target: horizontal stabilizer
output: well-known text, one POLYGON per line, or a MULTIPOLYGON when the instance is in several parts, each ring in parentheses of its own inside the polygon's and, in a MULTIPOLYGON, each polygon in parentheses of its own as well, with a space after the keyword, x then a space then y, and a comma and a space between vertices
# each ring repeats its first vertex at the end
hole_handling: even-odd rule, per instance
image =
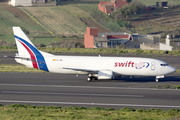
POLYGON ((39 61, 33 60, 30 58, 20 57, 14 56, 10 56, 4 55, 4 57, 13 58, 17 59, 21 59, 29 61, 31 61, 39 63, 44 63, 39 61))
POLYGON ((28 60, 32 60, 30 58, 20 57, 14 56, 10 56, 4 55, 4 57, 12 58, 23 59, 28 60))

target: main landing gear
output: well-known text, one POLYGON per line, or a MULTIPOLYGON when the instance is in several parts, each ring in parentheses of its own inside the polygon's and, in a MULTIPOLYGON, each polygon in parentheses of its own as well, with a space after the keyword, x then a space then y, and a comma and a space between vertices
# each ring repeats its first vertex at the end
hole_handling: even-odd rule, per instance
POLYGON ((91 82, 92 80, 91 76, 90 78, 89 76, 87 79, 88 82, 91 82))
POLYGON ((97 76, 96 78, 93 74, 89 74, 87 80, 89 82, 91 82, 93 80, 97 80, 97 76))

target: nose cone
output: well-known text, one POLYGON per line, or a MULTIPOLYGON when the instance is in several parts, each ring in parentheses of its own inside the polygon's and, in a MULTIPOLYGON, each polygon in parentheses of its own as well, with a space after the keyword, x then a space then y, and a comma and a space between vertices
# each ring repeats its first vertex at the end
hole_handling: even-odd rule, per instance
POLYGON ((169 74, 173 73, 177 70, 175 68, 171 66, 166 66, 168 67, 164 67, 160 70, 162 70, 162 74, 166 75, 169 74))
POLYGON ((169 74, 174 73, 176 70, 174 67, 170 66, 169 67, 169 74))

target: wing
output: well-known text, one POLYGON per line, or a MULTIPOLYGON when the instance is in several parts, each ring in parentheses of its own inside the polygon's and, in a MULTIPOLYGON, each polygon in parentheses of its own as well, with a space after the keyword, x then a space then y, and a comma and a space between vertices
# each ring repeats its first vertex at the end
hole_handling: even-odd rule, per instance
POLYGON ((91 73, 98 73, 99 70, 93 69, 84 69, 72 68, 64 68, 62 69, 67 69, 71 70, 80 71, 91 73))

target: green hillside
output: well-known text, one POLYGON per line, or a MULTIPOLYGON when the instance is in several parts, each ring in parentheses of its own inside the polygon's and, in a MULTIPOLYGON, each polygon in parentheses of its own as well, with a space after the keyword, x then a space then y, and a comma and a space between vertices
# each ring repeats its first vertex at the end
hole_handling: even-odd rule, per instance
POLYGON ((156 2, 159 1, 167 1, 168 3, 168 5, 180 5, 180 0, 131 0, 133 1, 137 1, 142 3, 147 6, 152 5, 156 5, 156 2))
POLYGON ((83 22, 76 17, 76 15, 75 11, 80 14, 85 14, 85 17, 90 17, 88 18, 92 17, 87 15, 89 14, 83 11, 78 8, 72 6, 66 5, 66 6, 48 7, 21 7, 20 9, 24 11, 29 13, 30 15, 35 17, 41 26, 42 26, 53 33, 52 35, 81 35, 85 32, 86 26, 83 22), (71 9, 68 9, 69 8, 71 9), (71 13, 72 12, 74 13, 71 13))
POLYGON ((45 29, 40 25, 39 25, 28 17, 27 15, 17 8, 13 7, 5 6, 0 6, 0 39, 1 41, 5 41, 14 43, 14 36, 12 31, 12 27, 15 26, 19 26, 24 28, 28 30, 30 33, 29 37, 31 37, 31 38, 37 35, 38 32, 40 36, 51 36, 47 30, 45 29))
POLYGON ((115 32, 119 32, 124 31, 115 20, 114 20, 98 10, 98 4, 72 4, 68 5, 62 5, 55 7, 25 7, 19 8, 25 12, 27 12, 31 15, 35 17, 40 24, 45 28, 50 30, 50 31, 56 35, 75 36, 73 35, 84 36, 82 35, 86 32, 86 28, 88 23, 92 23, 91 27, 100 27, 103 29, 102 32, 110 31, 115 32), (98 26, 94 25, 97 24, 98 26))
POLYGON ((76 40, 80 39, 82 41, 87 26, 94 27, 98 27, 100 33, 101 32, 121 32, 125 31, 119 26, 116 21, 110 18, 106 15, 98 10, 98 4, 90 4, 92 3, 87 4, 83 3, 84 4, 78 3, 80 4, 71 4, 71 2, 67 2, 70 4, 65 5, 45 7, 18 7, 0 6, 0 15, 2 18, 0 22, 1 29, 0 30, 1 33, 0 40, 2 40, 14 43, 14 40, 12 30, 12 26, 20 26, 29 31, 28 35, 35 44, 37 39, 39 45, 39 43, 47 44, 47 45, 53 42, 60 42, 67 41, 68 39, 72 40, 76 40))
MULTIPOLYGON (((14 39, 12 31, 12 26, 19 26, 28 31, 30 31, 28 35, 33 43, 41 44, 40 43, 48 45, 55 42, 58 43, 70 40, 76 41, 80 40, 82 43, 83 39, 83 36, 86 31, 86 26, 94 27, 98 27, 98 32, 137 32, 145 34, 148 33, 158 32, 163 29, 164 30, 168 29, 171 31, 178 30, 180 29, 173 26, 173 30, 170 30, 166 24, 167 28, 162 28, 162 20, 157 20, 161 18, 154 19, 157 15, 152 18, 155 20, 147 21, 143 21, 141 22, 128 20, 120 21, 115 20, 98 10, 98 3, 101 1, 111 1, 109 0, 75 0, 71 2, 60 2, 59 6, 39 7, 18 7, 4 6, 0 6, 0 41, 5 41, 9 42, 14 43, 14 39), (131 21, 131 26, 135 26, 135 28, 131 28, 127 27, 130 23, 131 21), (158 24, 161 27, 155 28, 158 24), (148 28, 148 31, 145 29, 148 28), (155 23, 155 25, 152 24, 155 23)), ((179 11, 176 11, 177 17, 172 20, 169 16, 166 21, 163 21, 165 23, 176 23, 172 21, 179 21, 179 11)), ((140 2, 147 5, 156 4, 156 0, 138 0, 140 2)), ((170 5, 174 5, 180 4, 180 0, 168 0, 170 5)), ((169 14, 174 13, 172 9, 169 14)), ((131 0, 136 2, 137 0, 131 0)), ((162 14, 158 13, 159 14, 162 16, 162 14)))

